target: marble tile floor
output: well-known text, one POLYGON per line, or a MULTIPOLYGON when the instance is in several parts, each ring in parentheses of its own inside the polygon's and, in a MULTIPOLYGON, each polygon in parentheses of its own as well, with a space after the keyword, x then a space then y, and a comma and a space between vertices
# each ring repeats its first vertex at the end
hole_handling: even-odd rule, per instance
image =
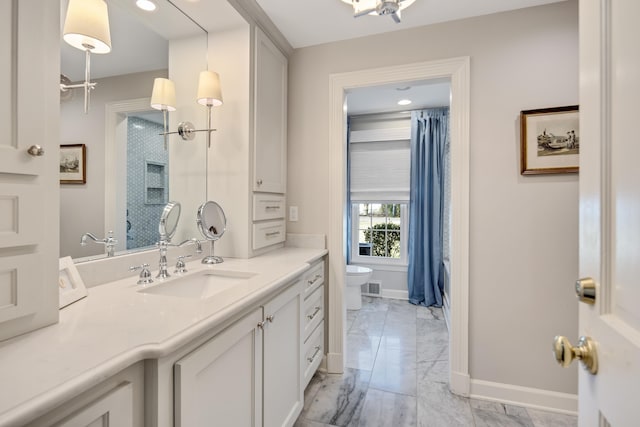
POLYGON ((455 426, 490 427, 554 427, 577 426, 577 418, 509 405, 459 397, 448 391, 448 333, 441 309, 414 306, 405 301, 363 296, 363 305, 361 310, 347 312, 347 358, 344 375, 316 373, 305 392, 305 406, 294 427, 364 426, 383 427, 451 427, 455 426))

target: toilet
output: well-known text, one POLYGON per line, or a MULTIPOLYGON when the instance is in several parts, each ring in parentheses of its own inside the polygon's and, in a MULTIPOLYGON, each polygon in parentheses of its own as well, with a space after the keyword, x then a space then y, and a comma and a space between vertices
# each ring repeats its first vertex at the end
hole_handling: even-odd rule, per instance
POLYGON ((346 265, 346 308, 349 310, 359 310, 361 307, 361 285, 362 285, 368 282, 372 274, 372 268, 352 265, 346 265))

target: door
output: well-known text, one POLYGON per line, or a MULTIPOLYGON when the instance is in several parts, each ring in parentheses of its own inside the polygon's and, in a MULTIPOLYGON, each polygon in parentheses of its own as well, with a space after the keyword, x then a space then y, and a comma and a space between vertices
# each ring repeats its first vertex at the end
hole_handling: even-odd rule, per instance
POLYGON ((264 427, 288 427, 293 425, 301 411, 303 406, 302 369, 302 306, 301 296, 302 282, 298 282, 263 306, 265 319, 263 323, 264 335, 263 361, 264 367, 264 427))
POLYGON ((285 193, 286 189, 286 152, 287 137, 286 133, 287 123, 287 59, 260 29, 256 27, 255 44, 255 88, 254 113, 255 117, 254 134, 254 179, 253 190, 260 192, 285 193))
POLYGON ((175 427, 206 426, 210 425, 242 427, 262 427, 262 360, 261 356, 262 344, 262 335, 257 325, 262 322, 262 309, 256 309, 176 363, 174 367, 174 383, 175 427))
POLYGON ((636 0, 581 0, 580 5, 580 147, 580 276, 593 278, 596 286, 596 297, 594 305, 580 304, 579 330, 581 335, 591 337, 595 345, 598 361, 598 372, 594 375, 580 368, 579 385, 579 426, 638 426, 637 407, 640 378, 640 243, 640 147, 637 140, 635 125, 640 108, 640 51, 636 45, 639 35, 637 19, 640 15, 640 3, 636 0))
POLYGON ((0 143, 0 341, 57 322, 58 318, 58 271, 59 189, 58 170, 59 132, 58 128, 59 110, 59 30, 60 19, 59 2, 47 0, 8 0, 0 2, 0 143))

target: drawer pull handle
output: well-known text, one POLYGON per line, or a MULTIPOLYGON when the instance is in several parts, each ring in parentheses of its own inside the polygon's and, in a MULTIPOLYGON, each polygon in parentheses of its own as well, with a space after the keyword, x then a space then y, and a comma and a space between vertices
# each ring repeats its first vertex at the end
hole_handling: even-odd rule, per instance
POLYGON ((276 236, 280 234, 280 231, 276 231, 272 232, 266 233, 265 234, 266 237, 271 237, 276 236))
POLYGON ((265 206, 265 210, 276 210, 280 209, 280 206, 279 205, 275 205, 273 206, 265 206))
POLYGON ((313 355, 307 359, 309 363, 313 363, 313 362, 320 351, 321 347, 320 345, 316 346, 315 347, 315 351, 313 355))
POLYGON ((308 280, 308 286, 310 286, 317 282, 322 276, 320 274, 316 274, 318 275, 315 275, 314 279, 310 280, 308 280))
POLYGON ((319 312, 320 312, 321 308, 320 306, 316 306, 314 312, 311 314, 307 315, 308 320, 313 320, 319 312))

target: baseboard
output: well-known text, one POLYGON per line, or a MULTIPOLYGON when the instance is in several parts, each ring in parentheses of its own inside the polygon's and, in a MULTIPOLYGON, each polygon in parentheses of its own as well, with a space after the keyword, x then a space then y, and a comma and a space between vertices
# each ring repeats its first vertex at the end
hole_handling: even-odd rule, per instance
POLYGON ((449 298, 447 294, 443 292, 443 311, 446 324, 447 328, 448 331, 451 332, 451 307, 449 298))
POLYGON ((461 396, 468 397, 470 390, 470 375, 452 371, 450 373, 450 391, 455 394, 461 396))
POLYGON ((470 382, 470 398, 492 401, 520 406, 547 411, 571 415, 577 415, 578 405, 578 396, 575 394, 571 394, 539 389, 472 379, 470 382))
POLYGON ((380 297, 381 295, 381 297, 393 299, 408 300, 408 291, 404 290, 384 289, 383 288, 380 297))
POLYGON ((343 355, 342 353, 328 353, 326 356, 326 369, 328 373, 336 374, 340 374, 344 372, 343 355))

